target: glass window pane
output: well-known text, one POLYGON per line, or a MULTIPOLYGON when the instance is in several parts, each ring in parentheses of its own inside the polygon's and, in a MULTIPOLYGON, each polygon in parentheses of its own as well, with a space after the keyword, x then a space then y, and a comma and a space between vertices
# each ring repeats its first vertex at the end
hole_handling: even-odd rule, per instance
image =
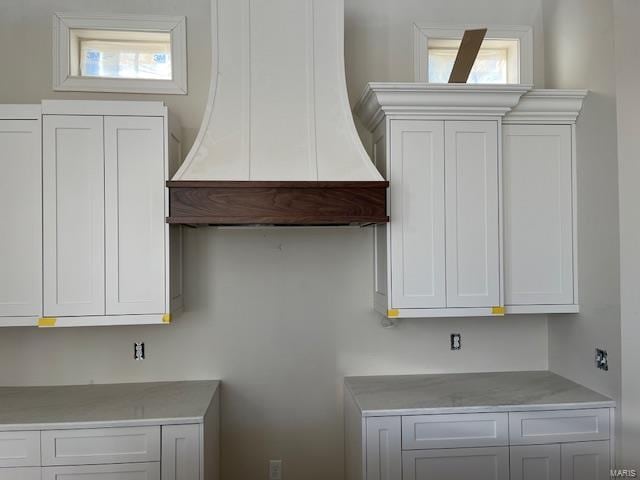
MULTIPOLYGON (((517 40, 487 40, 480 50, 469 77, 468 84, 497 84, 518 83, 519 75, 518 44, 517 40)), ((435 40, 430 40, 430 46, 428 50, 428 82, 433 83, 448 83, 449 78, 457 55, 460 42, 459 40, 435 40)))
POLYGON ((171 62, 171 33, 142 32, 91 31, 75 31, 79 49, 79 75, 89 77, 149 79, 172 80, 171 62))

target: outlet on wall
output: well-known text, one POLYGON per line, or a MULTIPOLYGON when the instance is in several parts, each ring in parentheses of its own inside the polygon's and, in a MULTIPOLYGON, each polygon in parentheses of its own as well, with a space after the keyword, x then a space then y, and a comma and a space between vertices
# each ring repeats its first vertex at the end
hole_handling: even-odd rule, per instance
POLYGON ((282 461, 280 460, 270 460, 269 465, 269 480, 282 480, 282 461))
POLYGON ((450 337, 450 348, 455 351, 461 349, 461 334, 459 333, 452 333, 450 337))
POLYGON ((606 350, 604 350, 596 348, 595 361, 597 369, 598 368, 605 371, 608 371, 608 355, 606 350))
POLYGON ((140 360, 144 360, 145 356, 145 347, 144 342, 135 342, 134 345, 134 360, 138 361, 140 360))

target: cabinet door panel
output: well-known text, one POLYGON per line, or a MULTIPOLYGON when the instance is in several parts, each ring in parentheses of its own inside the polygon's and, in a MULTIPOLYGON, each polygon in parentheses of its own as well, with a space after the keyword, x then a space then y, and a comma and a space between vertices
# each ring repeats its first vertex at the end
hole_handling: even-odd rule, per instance
POLYGON ((610 448, 609 441, 598 441, 596 442, 581 442, 565 444, 561 445, 562 480, 606 480, 610 478, 609 472, 610 468, 610 448))
POLYGON ((20 468, 0 468, 0 480, 41 480, 41 475, 42 475, 40 467, 22 467, 20 468))
POLYGON ((572 152, 571 127, 566 125, 506 125, 503 131, 503 159, 505 239, 505 304, 510 305, 549 305, 574 303, 572 189, 572 152))
POLYGON ((447 121, 445 125, 446 217, 447 307, 490 307, 500 304, 499 208, 497 122, 489 121, 447 121))
POLYGON ((3 229, 0 239, 0 271, 5 272, 0 278, 0 316, 42 316, 42 173, 40 129, 39 122, 35 120, 0 120, 0 169, 4 172, 0 176, 0 203, 3 207, 0 219, 3 229))
POLYGON ((445 289, 444 170, 444 122, 414 120, 406 121, 392 120, 391 125, 391 146, 393 162, 391 169, 391 251, 393 267, 392 278, 392 308, 442 308, 446 306, 445 289))
POLYGON ((190 480, 200 478, 200 424, 194 424, 190 425, 162 426, 162 480, 190 480))
POLYGON ((561 480, 561 451, 560 444, 547 445, 513 446, 510 449, 510 465, 511 475, 510 480, 561 480))
POLYGON ((366 470, 367 480, 405 480, 402 473, 401 430, 401 417, 372 417, 367 419, 366 428, 366 470))
POLYGON ((494 448, 470 448, 411 451, 403 452, 403 480, 509 480, 509 447, 496 447, 494 448))
POLYGON ((43 120, 43 186, 44 208, 44 316, 105 315, 104 281, 104 166, 103 143, 103 118, 95 116, 56 116, 46 115, 43 120))
POLYGON ((106 274, 106 315, 166 313, 165 300, 165 188, 163 119, 159 117, 105 117, 105 126, 106 274))

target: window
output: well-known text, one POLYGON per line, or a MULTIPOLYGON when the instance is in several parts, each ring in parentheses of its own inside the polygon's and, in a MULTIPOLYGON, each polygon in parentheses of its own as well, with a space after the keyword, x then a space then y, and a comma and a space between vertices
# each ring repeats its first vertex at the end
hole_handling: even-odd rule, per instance
POLYGON ((54 90, 187 94, 186 71, 186 34, 184 17, 134 16, 113 16, 99 15, 83 16, 58 13, 54 15, 54 90))
MULTIPOLYGON (((533 74, 532 27, 489 27, 488 31, 470 75, 468 83, 479 84, 533 84, 533 74)), ((439 83, 447 83, 454 63, 464 30, 468 28, 480 28, 471 26, 431 27, 415 25, 415 80, 420 82, 439 83)))

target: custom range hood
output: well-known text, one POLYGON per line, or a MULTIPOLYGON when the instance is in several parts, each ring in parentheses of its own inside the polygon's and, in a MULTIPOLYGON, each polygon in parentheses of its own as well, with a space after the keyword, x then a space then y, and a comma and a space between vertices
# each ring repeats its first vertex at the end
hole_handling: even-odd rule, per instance
POLYGON ((168 184, 170 195, 169 223, 197 225, 240 225, 263 224, 290 225, 335 225, 380 223, 388 221, 386 210, 386 190, 388 186, 371 162, 356 133, 347 97, 344 66, 344 0, 212 0, 212 72, 208 103, 201 128, 193 148, 180 169, 168 184))

